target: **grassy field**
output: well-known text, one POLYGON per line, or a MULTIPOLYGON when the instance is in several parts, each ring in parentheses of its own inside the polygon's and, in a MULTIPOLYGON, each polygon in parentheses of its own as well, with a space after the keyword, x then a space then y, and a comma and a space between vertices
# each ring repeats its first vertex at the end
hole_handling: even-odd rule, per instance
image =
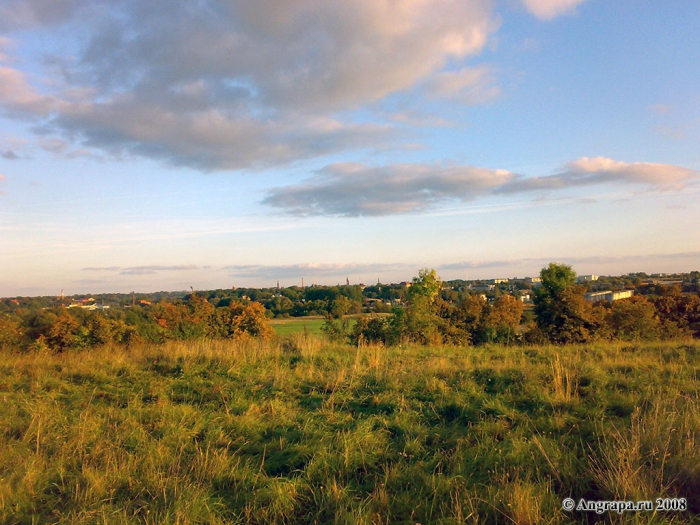
MULTIPOLYGON (((325 317, 321 316, 307 316, 303 317, 294 317, 275 319, 270 320, 270 324, 278 336, 287 336, 306 333, 316 335, 322 334, 321 328, 325 322, 325 317)), ((352 330, 357 318, 361 315, 346 315, 349 330, 352 330)), ((335 323, 341 323, 337 319, 335 323)), ((381 316, 388 314, 377 314, 381 316)))
POLYGON ((589 523, 603 518, 606 523, 700 523, 700 344, 689 342, 571 347, 396 348, 331 346, 317 337, 298 335, 277 342, 205 342, 125 349, 107 348, 56 355, 0 353, 0 523, 88 523, 423 524, 544 524, 589 523), (690 508, 684 512, 596 513, 562 511, 561 502, 565 498, 596 500, 654 500, 658 497, 686 497, 690 508))
POLYGON ((325 318, 321 316, 309 316, 305 317, 291 317, 271 320, 270 323, 276 334, 280 336, 288 336, 293 334, 302 333, 315 334, 317 335, 322 333, 321 328, 325 322, 325 318))

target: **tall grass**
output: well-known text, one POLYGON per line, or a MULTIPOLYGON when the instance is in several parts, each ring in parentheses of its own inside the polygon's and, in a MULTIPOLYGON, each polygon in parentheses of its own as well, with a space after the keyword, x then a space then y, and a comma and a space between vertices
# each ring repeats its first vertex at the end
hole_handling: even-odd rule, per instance
POLYGON ((559 524, 595 520, 598 516, 561 510, 562 498, 598 500, 686 497, 691 508, 685 512, 608 515, 604 519, 621 523, 688 523, 700 521, 700 346, 692 342, 598 345, 574 347, 394 347, 333 345, 312 335, 299 333, 282 340, 205 341, 130 348, 112 347, 60 354, 0 354, 0 523, 248 523, 252 524, 325 523, 559 524))

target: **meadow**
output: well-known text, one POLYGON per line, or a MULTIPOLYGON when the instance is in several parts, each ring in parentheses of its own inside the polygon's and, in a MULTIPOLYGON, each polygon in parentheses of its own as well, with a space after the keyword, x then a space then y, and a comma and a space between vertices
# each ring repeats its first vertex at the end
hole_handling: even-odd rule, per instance
MULTIPOLYGON (((306 316, 300 317, 278 318, 270 320, 269 324, 273 329, 276 335, 281 336, 293 336, 297 334, 306 334, 321 335, 323 332, 322 328, 326 322, 326 317, 320 316, 306 316)), ((352 330, 357 320, 362 315, 357 314, 353 315, 348 315, 344 317, 348 324, 348 330, 352 330)), ((375 314, 376 317, 388 317, 388 314, 375 314)), ((335 322, 340 323, 340 321, 335 322)))
POLYGON ((278 336, 288 336, 294 334, 301 333, 314 334, 318 335, 322 333, 321 329, 325 322, 324 316, 307 316, 303 317, 293 317, 269 320, 270 325, 278 336))
POLYGON ((0 523, 298 524, 476 524, 655 523, 700 523, 700 344, 694 341, 592 344, 581 346, 392 347, 335 345, 311 334, 300 333, 266 342, 255 340, 172 342, 162 345, 112 346, 56 353, 1 351, 0 358, 0 523), (603 513, 561 510, 563 498, 594 500, 654 500, 658 498, 687 498, 687 511, 603 513))

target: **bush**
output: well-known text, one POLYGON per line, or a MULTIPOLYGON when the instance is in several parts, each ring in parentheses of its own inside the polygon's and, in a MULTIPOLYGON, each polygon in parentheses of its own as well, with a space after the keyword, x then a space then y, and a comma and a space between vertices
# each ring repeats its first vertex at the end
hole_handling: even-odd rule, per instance
POLYGON ((357 345, 367 343, 382 344, 386 344, 389 336, 388 332, 389 326, 386 317, 364 316, 358 319, 349 337, 352 344, 357 345))
POLYGON ((650 340, 659 338, 662 326, 653 304, 641 295, 613 302, 609 312, 605 318, 610 327, 614 337, 622 341, 650 340))

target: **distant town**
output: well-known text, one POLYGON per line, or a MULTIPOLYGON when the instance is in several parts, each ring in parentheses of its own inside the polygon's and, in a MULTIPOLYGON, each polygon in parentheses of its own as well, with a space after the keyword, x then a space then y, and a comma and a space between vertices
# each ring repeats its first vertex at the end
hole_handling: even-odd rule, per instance
MULTIPOLYGON (((215 306, 226 306, 233 301, 251 301, 260 303, 265 307, 268 317, 294 317, 314 315, 326 315, 330 310, 333 300, 341 296, 350 300, 349 313, 390 312, 393 308, 405 306, 408 289, 412 283, 408 281, 367 285, 363 283, 352 284, 347 277, 344 284, 330 285, 306 284, 300 277, 300 285, 281 287, 278 281, 275 286, 260 288, 233 287, 226 289, 196 290, 196 294, 215 306)), ((659 296, 664 289, 675 288, 682 293, 693 294, 700 292, 700 271, 686 273, 633 273, 617 276, 581 275, 577 276, 577 284, 584 288, 586 299, 591 302, 606 301, 612 302, 637 295, 659 296)), ((0 298, 0 312, 21 309, 51 308, 56 306, 89 310, 125 309, 148 306, 163 301, 169 302, 187 299, 195 290, 172 291, 65 295, 63 291, 55 296, 21 297, 10 297, 0 298)), ((527 306, 532 303, 534 290, 541 285, 541 277, 535 276, 476 280, 451 280, 443 282, 443 297, 449 301, 465 295, 477 295, 491 303, 504 295, 512 295, 527 306)))

